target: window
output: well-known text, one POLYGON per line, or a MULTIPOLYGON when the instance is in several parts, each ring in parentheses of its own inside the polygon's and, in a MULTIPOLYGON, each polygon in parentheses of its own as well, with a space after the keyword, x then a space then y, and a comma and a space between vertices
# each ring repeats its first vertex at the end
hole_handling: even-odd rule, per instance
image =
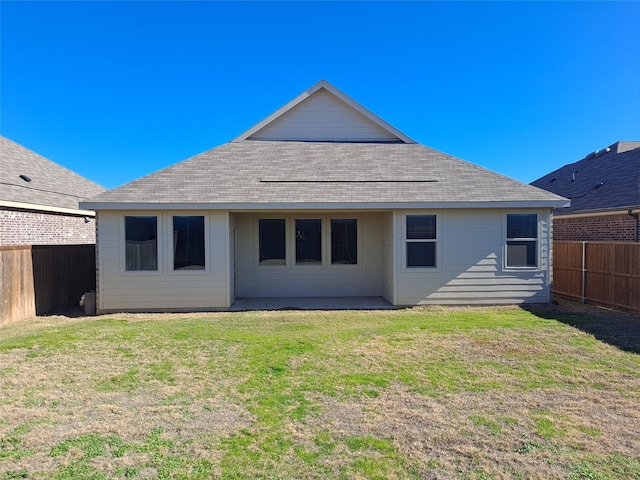
POLYGON ((259 219, 259 263, 262 265, 286 265, 285 219, 259 219))
POLYGON ((296 244, 296 264, 322 264, 322 240, 321 219, 295 219, 296 244))
POLYGON ((157 216, 125 216, 126 271, 158 271, 157 227, 157 216))
POLYGON ((173 216, 173 242, 174 270, 205 270, 205 237, 204 216, 173 216))
POLYGON ((331 219, 331 264, 357 264, 357 219, 331 219))
POLYGON ((537 239, 538 223, 536 214, 507 214, 507 234, 506 263, 507 267, 537 267, 537 239))
POLYGON ((437 240, 436 225, 436 215, 406 215, 406 267, 436 267, 436 244, 437 240))

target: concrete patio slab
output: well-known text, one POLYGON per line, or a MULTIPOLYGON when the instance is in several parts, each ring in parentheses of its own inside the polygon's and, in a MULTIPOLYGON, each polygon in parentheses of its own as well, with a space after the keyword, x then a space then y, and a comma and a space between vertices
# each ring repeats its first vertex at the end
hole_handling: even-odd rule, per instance
POLYGON ((287 309, 298 310, 388 310, 397 308, 392 305, 381 297, 278 297, 274 298, 264 297, 258 298, 238 298, 232 305, 229 310, 234 311, 263 310, 283 310, 287 309))

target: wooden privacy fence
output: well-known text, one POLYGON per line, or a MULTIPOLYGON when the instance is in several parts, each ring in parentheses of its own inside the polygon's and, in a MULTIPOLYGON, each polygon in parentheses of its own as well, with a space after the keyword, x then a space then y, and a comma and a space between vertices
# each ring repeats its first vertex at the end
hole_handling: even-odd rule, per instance
POLYGON ((554 294, 586 302, 627 309, 640 310, 640 243, 614 242, 581 242, 555 241, 553 245, 553 290, 554 294))
POLYGON ((0 247, 0 325, 36 315, 46 314, 64 307, 77 305, 83 293, 96 288, 95 244, 88 245, 49 245, 0 247))

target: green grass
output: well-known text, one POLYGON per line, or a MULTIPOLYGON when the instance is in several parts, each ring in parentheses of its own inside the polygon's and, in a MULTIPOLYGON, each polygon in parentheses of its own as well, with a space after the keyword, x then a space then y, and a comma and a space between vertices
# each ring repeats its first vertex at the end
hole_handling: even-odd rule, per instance
POLYGON ((415 479, 428 477, 475 478, 640 478, 639 458, 640 360, 638 355, 615 348, 549 315, 537 316, 520 308, 421 308, 384 312, 268 312, 99 318, 71 320, 43 320, 0 328, 0 478, 108 479, 117 478, 322 478, 415 479))

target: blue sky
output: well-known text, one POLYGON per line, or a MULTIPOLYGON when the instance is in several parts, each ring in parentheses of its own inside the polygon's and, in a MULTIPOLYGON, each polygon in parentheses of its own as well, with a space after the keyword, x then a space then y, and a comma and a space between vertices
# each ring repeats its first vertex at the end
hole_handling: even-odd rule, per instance
POLYGON ((15 2, 1 1, 0 133, 110 189, 233 139, 323 78, 418 142, 526 182, 620 140, 640 140, 640 3, 636 2, 224 2, 15 2))

